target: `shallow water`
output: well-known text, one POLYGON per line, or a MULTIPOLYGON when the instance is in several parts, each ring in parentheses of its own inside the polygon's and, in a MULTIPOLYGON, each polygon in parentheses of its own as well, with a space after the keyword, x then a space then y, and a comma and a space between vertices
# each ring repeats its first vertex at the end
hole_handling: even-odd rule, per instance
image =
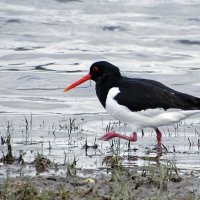
MULTIPOLYGON (((79 0, 81 1, 59 0, 28 1, 20 0, 0 0, 0 86, 0 101, 1 135, 6 135, 6 129, 8 122, 12 125, 12 139, 15 155, 22 151, 26 152, 25 160, 30 163, 38 150, 56 162, 64 163, 64 151, 68 154, 67 159, 71 161, 74 156, 78 157, 77 166, 85 168, 95 168, 102 167, 102 159, 106 156, 112 154, 109 142, 96 141, 99 146, 98 150, 88 149, 87 156, 83 147, 87 135, 88 145, 92 145, 94 141, 104 133, 106 127, 112 119, 102 107, 96 97, 93 82, 88 82, 64 95, 63 89, 75 80, 87 73, 90 66, 96 60, 106 60, 120 67, 124 75, 132 77, 142 77, 160 81, 175 89, 200 97, 200 59, 199 55, 200 47, 200 22, 199 9, 200 3, 196 0, 172 0, 164 1, 160 0, 142 1, 131 0, 123 1, 79 0), (72 131, 70 138, 67 130, 60 129, 60 125, 68 124, 70 119, 76 119, 78 130, 72 131), (29 121, 29 128, 27 134, 25 128, 26 124, 25 119, 29 121)), ((200 129, 200 116, 196 115, 179 125, 178 134, 173 126, 163 128, 164 135, 163 144, 168 148, 169 152, 164 154, 163 158, 173 160, 182 169, 200 169, 198 141, 200 129)), ((140 158, 133 161, 125 159, 124 164, 133 165, 142 165, 146 164, 140 157, 146 155, 148 150, 153 148, 155 144, 155 134, 147 128, 144 139, 138 132, 139 140, 130 147, 139 149, 135 152, 131 151, 127 152, 127 143, 121 142, 121 155, 125 156, 129 155, 140 158)), ((122 127, 119 131, 129 133, 131 129, 122 127)), ((151 155, 155 155, 155 151, 151 151, 151 155)))

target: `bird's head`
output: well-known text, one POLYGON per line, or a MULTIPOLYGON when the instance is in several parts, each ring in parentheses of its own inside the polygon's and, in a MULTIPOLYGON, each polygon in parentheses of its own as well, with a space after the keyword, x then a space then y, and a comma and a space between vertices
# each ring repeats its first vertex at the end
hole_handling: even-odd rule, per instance
POLYGON ((96 82, 101 81, 99 80, 104 80, 106 78, 117 78, 121 77, 121 75, 118 67, 115 66, 108 62, 104 61, 99 61, 94 63, 93 63, 90 68, 90 72, 86 75, 66 88, 64 91, 65 92, 72 89, 77 86, 81 84, 90 79, 95 81, 96 82))

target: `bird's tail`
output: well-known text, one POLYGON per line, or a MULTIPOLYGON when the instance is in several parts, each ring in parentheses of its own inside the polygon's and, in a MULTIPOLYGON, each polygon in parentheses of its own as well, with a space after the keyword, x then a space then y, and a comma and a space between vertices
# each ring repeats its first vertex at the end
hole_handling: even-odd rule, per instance
POLYGON ((200 111, 200 98, 197 98, 198 103, 198 107, 200 111))
POLYGON ((200 110, 200 98, 186 94, 182 93, 179 93, 178 96, 182 101, 182 103, 181 103, 184 109, 187 110, 200 110))
POLYGON ((193 108, 194 109, 200 110, 200 98, 196 97, 193 97, 192 102, 191 100, 191 105, 193 108))

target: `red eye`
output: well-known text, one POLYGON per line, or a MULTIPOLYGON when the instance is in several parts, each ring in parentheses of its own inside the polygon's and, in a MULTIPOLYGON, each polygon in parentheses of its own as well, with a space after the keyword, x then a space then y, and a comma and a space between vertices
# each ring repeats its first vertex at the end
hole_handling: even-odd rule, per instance
POLYGON ((97 72, 98 70, 99 72, 99 67, 95 66, 93 67, 93 71, 97 72))

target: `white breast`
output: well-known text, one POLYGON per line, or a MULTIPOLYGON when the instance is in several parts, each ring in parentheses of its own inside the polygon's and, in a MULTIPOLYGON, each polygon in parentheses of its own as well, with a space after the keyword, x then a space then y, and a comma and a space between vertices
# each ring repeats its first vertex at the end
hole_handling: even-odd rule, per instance
POLYGON ((170 125, 170 124, 178 122, 188 117, 189 116, 194 114, 200 112, 200 110, 192 110, 186 111, 179 109, 169 109, 165 111, 164 109, 160 108, 143 110, 135 112, 133 112, 126 107, 117 103, 117 101, 113 98, 120 92, 119 88, 115 87, 109 90, 106 101, 106 109, 108 113, 116 119, 126 123, 130 125, 132 128, 134 132, 135 132, 142 129, 143 128, 150 127, 155 128, 166 125, 170 125))

